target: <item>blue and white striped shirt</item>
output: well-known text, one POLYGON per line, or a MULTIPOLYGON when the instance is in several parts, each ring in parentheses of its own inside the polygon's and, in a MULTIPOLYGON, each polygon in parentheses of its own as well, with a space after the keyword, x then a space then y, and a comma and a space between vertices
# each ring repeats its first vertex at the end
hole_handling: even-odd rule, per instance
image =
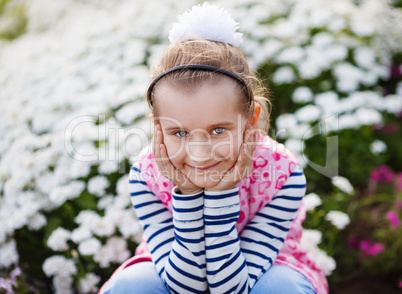
POLYGON ((267 205, 261 209, 247 225, 239 235, 235 227, 240 212, 239 193, 238 188, 219 192, 206 191, 191 195, 181 195, 175 186, 172 193, 173 214, 152 192, 142 177, 139 168, 133 165, 130 175, 130 188, 131 200, 139 220, 143 228, 156 270, 169 289, 171 293, 248 293, 259 278, 274 262, 291 226, 306 190, 306 180, 301 168, 297 166, 284 185, 267 205))

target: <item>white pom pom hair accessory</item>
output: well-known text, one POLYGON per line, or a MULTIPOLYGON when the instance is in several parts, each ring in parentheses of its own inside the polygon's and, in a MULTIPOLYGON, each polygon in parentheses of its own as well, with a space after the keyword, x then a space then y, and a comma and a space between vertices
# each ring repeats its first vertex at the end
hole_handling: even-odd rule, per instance
MULTIPOLYGON (((204 4, 194 6, 189 10, 178 16, 179 22, 174 24, 169 34, 169 39, 172 45, 178 43, 199 38, 210 41, 226 43, 238 48, 242 41, 243 34, 235 31, 240 27, 234 20, 229 13, 221 7, 215 4, 211 5, 207 2, 202 3, 204 4)), ((174 67, 162 73, 153 80, 147 91, 147 98, 152 108, 152 92, 157 82, 167 75, 173 72, 187 70, 195 70, 208 71, 225 75, 230 77, 243 86, 246 90, 250 104, 253 100, 253 94, 243 79, 234 73, 213 66, 202 64, 187 64, 174 67)))
POLYGON ((210 5, 207 1, 200 5, 196 5, 182 14, 178 16, 179 22, 174 24, 169 34, 169 40, 171 43, 175 43, 198 38, 204 39, 212 41, 224 42, 236 47, 239 47, 242 42, 242 38, 243 34, 235 31, 239 28, 239 25, 232 17, 228 11, 215 4, 210 5))

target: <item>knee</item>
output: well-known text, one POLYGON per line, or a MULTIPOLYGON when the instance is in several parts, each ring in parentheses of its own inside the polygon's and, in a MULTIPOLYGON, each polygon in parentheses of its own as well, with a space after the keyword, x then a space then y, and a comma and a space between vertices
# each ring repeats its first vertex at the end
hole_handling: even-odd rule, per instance
POLYGON ((166 288, 163 282, 160 278, 153 266, 151 262, 144 264, 136 264, 128 267, 123 270, 114 277, 113 277, 103 293, 104 294, 110 294, 133 293, 139 294, 146 293, 168 293, 166 288))
POLYGON ((298 294, 302 293, 309 294, 316 294, 316 292, 312 285, 303 275, 296 271, 286 266, 276 265, 270 268, 257 282, 250 293, 255 294, 261 293, 278 294, 298 294))

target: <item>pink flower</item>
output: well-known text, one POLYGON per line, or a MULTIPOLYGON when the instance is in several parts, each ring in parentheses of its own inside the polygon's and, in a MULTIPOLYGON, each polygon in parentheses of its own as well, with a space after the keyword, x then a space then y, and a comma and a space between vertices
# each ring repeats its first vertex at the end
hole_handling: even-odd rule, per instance
POLYGON ((386 217, 389 221, 392 227, 396 228, 397 227, 401 224, 400 223, 398 215, 395 211, 389 211, 386 213, 386 217))
POLYGON ((398 201, 395 203, 395 207, 399 210, 401 210, 402 208, 402 201, 398 201))
POLYGON ((362 240, 364 241, 361 241, 359 246, 360 250, 364 252, 366 255, 371 256, 375 256, 384 251, 385 248, 383 244, 378 242, 373 244, 371 244, 371 242, 367 240, 362 240))
POLYGON ((360 242, 361 242, 358 237, 354 236, 350 236, 352 237, 348 238, 347 243, 348 247, 352 249, 358 249, 359 247, 360 242))
POLYGON ((401 280, 398 286, 400 288, 402 288, 402 280, 401 280))
POLYGON ((370 176, 373 181, 376 182, 389 182, 393 181, 394 175, 394 174, 390 168, 388 166, 384 165, 380 165, 373 169, 370 176))

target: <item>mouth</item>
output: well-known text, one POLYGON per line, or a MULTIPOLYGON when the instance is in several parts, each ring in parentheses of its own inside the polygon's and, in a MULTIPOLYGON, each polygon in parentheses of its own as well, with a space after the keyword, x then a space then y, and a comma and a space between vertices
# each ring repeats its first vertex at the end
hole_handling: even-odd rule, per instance
POLYGON ((210 170, 214 168, 218 165, 219 165, 220 162, 217 162, 217 163, 207 167, 197 167, 189 165, 188 166, 192 169, 196 171, 206 171, 210 170))

